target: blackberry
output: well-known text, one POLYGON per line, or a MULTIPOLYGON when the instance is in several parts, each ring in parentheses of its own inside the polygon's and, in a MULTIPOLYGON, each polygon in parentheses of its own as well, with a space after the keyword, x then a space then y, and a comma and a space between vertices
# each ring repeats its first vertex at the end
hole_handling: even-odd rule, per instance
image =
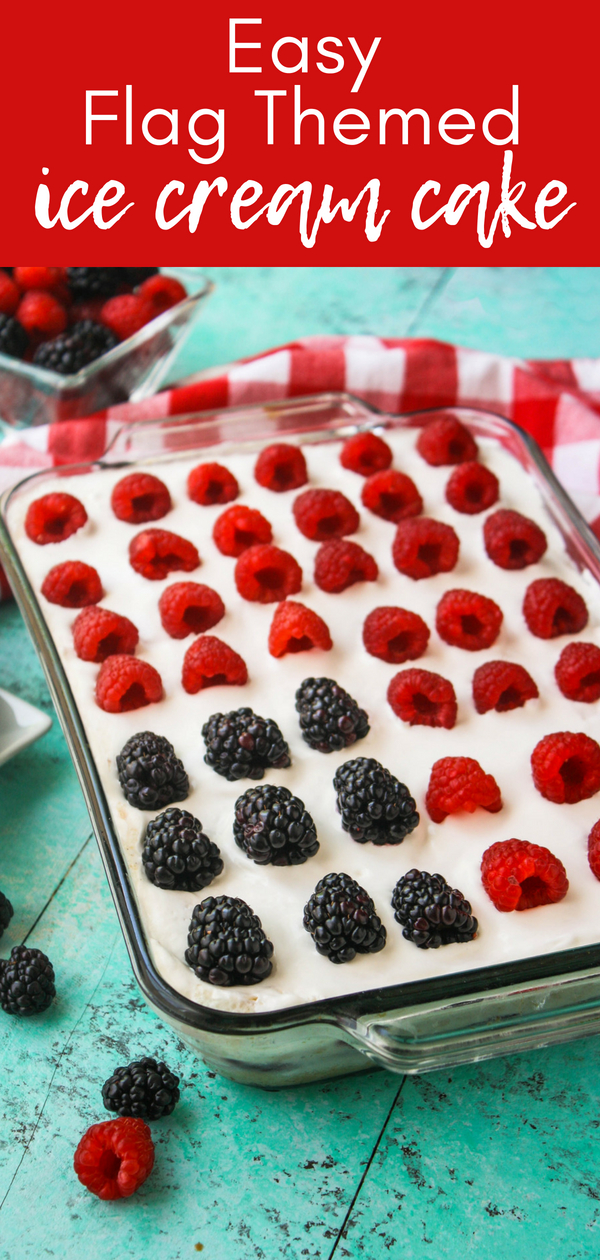
POLYGON ((392 903, 396 921, 403 926, 403 936, 422 949, 435 948, 452 943, 467 942, 475 937, 479 923, 472 913, 472 907, 460 891, 452 888, 441 875, 412 869, 399 879, 392 894, 392 903))
POLYGON ((129 804, 141 810, 156 810, 186 798, 189 791, 189 780, 183 764, 176 756, 173 746, 166 738, 149 731, 145 731, 132 736, 126 743, 117 758, 117 768, 120 785, 129 804))
POLYGON ((367 735, 370 728, 367 714, 347 692, 331 678, 306 678, 296 692, 296 709, 300 715, 299 722, 303 738, 311 748, 324 753, 340 750, 353 744, 367 735))
POLYGON ((20 323, 13 317, 0 313, 0 353, 11 357, 22 358, 28 345, 28 336, 26 331, 20 323))
POLYGON ((22 945, 13 948, 9 959, 3 962, 0 968, 0 1007, 9 1014, 30 1015, 42 1012, 49 1007, 56 994, 54 982, 55 978, 53 967, 46 955, 37 949, 31 949, 22 945))
POLYGON ((204 759, 216 772, 232 782, 242 778, 262 779, 266 768, 287 768, 291 763, 288 746, 279 728, 274 721, 257 716, 250 708, 244 707, 226 714, 214 713, 201 729, 207 750, 204 759))
POLYGON ((416 804, 405 785, 399 781, 374 758, 356 758, 346 762, 337 769, 333 782, 337 797, 337 806, 342 818, 342 827, 359 843, 371 842, 377 845, 398 844, 417 827, 419 820, 416 804))
POLYGON ((68 267, 67 272, 67 281, 69 288, 76 299, 80 300, 113 296, 119 291, 125 278, 124 273, 127 269, 121 268, 99 267, 68 267))
POLYGON ((14 911, 11 903, 5 895, 0 890, 0 937, 2 936, 10 921, 13 916, 14 911))
POLYGON ((119 1067, 103 1085, 102 1092, 104 1107, 122 1117, 137 1117, 149 1120, 155 1120, 171 1114, 180 1097, 179 1078, 173 1074, 164 1062, 157 1062, 154 1058, 145 1057, 124 1067, 119 1067))
POLYGON ((188 948, 185 953, 186 961, 200 979, 217 986, 249 985, 264 981, 272 971, 273 946, 264 933, 260 920, 241 898, 221 896, 207 898, 194 908, 188 936, 188 948))
POLYGON ((124 269, 126 282, 133 287, 140 285, 145 280, 158 273, 159 267, 129 267, 124 269))
POLYGON ((35 352, 33 360, 35 365, 64 375, 74 374, 119 344, 119 340, 110 328, 90 320, 83 320, 76 323, 64 333, 40 345, 35 352))
POLYGON ((237 844, 255 863, 282 866, 302 864, 316 853, 319 847, 314 821, 299 798, 293 796, 287 788, 267 784, 261 787, 249 788, 237 801, 235 807, 234 836, 237 844))
POLYGON ((224 868, 218 847, 202 832, 202 823, 189 812, 176 808, 170 808, 149 823, 145 834, 142 861, 147 878, 157 886, 166 889, 197 891, 207 886, 224 868))
POLYGON ((351 961, 357 953, 377 953, 386 945, 386 930, 376 912, 373 901, 364 888, 346 874, 331 873, 319 881, 304 910, 304 927, 312 935, 318 952, 328 957, 331 962, 339 964, 351 961))

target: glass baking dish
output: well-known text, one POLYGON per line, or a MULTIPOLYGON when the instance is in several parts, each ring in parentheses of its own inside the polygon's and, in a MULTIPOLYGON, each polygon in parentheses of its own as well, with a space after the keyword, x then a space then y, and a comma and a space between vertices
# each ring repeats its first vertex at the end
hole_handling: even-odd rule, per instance
MULTIPOLYGON (((401 1073, 417 1073, 587 1036, 600 1030, 600 942, 516 961, 364 991, 269 1012, 246 1014, 210 1009, 183 997, 160 976, 152 960, 113 820, 73 694, 40 607, 11 536, 7 514, 16 497, 56 476, 55 469, 33 475, 4 496, 1 503, 0 555, 42 663, 87 804, 136 978, 149 1005, 213 1068, 227 1077, 266 1088, 276 1088, 367 1069, 375 1065, 401 1073)), ((435 412, 388 417, 349 395, 331 394, 133 425, 120 429, 95 471, 143 464, 149 467, 184 456, 213 456, 217 444, 222 453, 257 449, 276 434, 301 437, 303 443, 322 442, 364 430, 423 426, 435 412)), ((508 420, 485 412, 456 408, 443 410, 455 415, 478 437, 493 438, 518 460, 535 482, 576 566, 600 582, 600 546, 530 437, 508 420)), ((89 465, 60 468, 61 478, 83 472, 89 465)))

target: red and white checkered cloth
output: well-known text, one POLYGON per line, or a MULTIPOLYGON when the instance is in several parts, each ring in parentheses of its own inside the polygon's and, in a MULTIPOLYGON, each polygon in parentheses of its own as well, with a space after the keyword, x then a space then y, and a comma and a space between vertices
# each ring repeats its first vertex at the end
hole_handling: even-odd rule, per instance
POLYGON ((388 412, 396 413, 443 406, 462 405, 494 411, 516 422, 536 438, 557 475, 588 520, 593 521, 600 515, 600 359, 530 362, 425 339, 384 339, 371 336, 314 336, 265 352, 260 356, 203 372, 142 402, 121 404, 89 418, 8 433, 0 447, 0 489, 37 469, 99 458, 123 423, 328 391, 347 391, 388 412))

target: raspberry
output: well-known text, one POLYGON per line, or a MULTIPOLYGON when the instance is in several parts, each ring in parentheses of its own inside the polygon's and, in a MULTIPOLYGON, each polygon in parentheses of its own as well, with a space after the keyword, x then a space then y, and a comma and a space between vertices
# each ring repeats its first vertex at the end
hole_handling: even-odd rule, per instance
POLYGON ((373 513, 386 520, 397 523, 406 518, 419 515, 423 508, 423 503, 420 493, 411 478, 396 470, 389 469, 375 473, 367 478, 362 490, 361 497, 363 505, 373 513))
POLYGON ((343 467, 365 477, 389 468, 392 462, 392 451, 385 441, 373 432, 363 432, 352 436, 345 441, 340 454, 340 461, 343 467))
POLYGON ((277 443, 265 448, 259 455, 255 465, 254 474, 256 481, 262 486, 274 492, 279 493, 298 488, 306 483, 308 479, 305 457, 299 447, 283 443, 277 443))
POLYGON ((487 518, 483 527, 485 549, 490 559, 499 567, 509 570, 519 570, 539 561, 547 549, 547 540, 545 534, 534 521, 513 510, 500 509, 487 518))
POLYGON ((137 294, 121 294, 110 298, 103 305, 100 318, 103 324, 109 328, 122 341, 135 334, 151 320, 155 317, 156 311, 150 301, 137 294))
POLYGON ((49 493, 31 503, 27 511, 25 522, 25 530, 29 538, 39 545, 44 545, 61 542, 79 530, 88 521, 86 510, 78 499, 68 493, 49 493))
POLYGON ((16 283, 22 290, 46 290, 53 291, 62 286, 66 275, 66 269, 58 267, 16 267, 13 272, 13 276, 16 283))
POLYGON ((53 567, 46 576, 41 587, 42 593, 49 602, 65 607, 79 608, 98 603, 103 595, 102 585, 97 571, 86 563, 79 561, 67 561, 53 567))
POLYGON ((438 418, 429 421, 419 434, 416 445, 418 451, 428 464, 435 466, 454 465, 477 459, 478 449, 474 439, 466 427, 453 416, 441 414, 438 418))
POLYGON ((546 736, 535 746, 531 757, 532 773, 535 786, 542 796, 555 803, 575 803, 593 796, 600 788, 600 747, 596 741, 583 733, 557 732, 546 736))
POLYGON ((0 313, 0 353, 9 357, 22 358, 28 348, 28 334, 15 317, 0 313))
POLYGON ((375 609, 366 617, 363 627, 363 642, 366 649, 370 654, 392 664, 398 664, 420 657, 426 650, 431 632, 419 614, 400 608, 383 606, 375 609))
POLYGON ((431 819, 437 823, 442 823, 449 814, 462 810, 472 813, 479 806, 491 813, 495 813, 502 809, 502 801, 499 787, 492 775, 485 773, 477 761, 471 758, 462 756, 454 756, 440 759, 433 764, 426 796, 426 806, 431 819))
POLYGON ((390 682, 387 693, 388 702, 396 715, 402 720, 412 725, 423 725, 450 729, 455 725, 457 713, 456 695, 452 683, 435 673, 416 668, 412 668, 397 674, 390 682))
POLYGON ((19 304, 20 296, 20 291, 18 287, 11 278, 4 271, 0 271, 0 312, 9 316, 13 316, 19 304))
POLYGON ((588 611, 583 599, 571 586, 556 578, 543 578, 534 580, 527 589, 523 603, 523 613, 528 627, 532 634, 543 639, 555 638, 565 634, 576 634, 586 626, 588 619, 588 611))
POLYGON ((138 295, 152 306, 155 315, 162 313, 186 298, 187 294, 183 285, 175 278, 160 274, 156 274, 142 281, 137 291, 138 295))
POLYGON ((248 672, 245 662, 237 652, 214 636, 206 635, 195 640, 185 654, 182 672, 182 683, 185 691, 192 695, 211 686, 234 685, 244 685, 248 680, 248 672))
POLYGON ((212 628, 221 620, 225 612, 225 607, 220 596, 210 587, 192 582, 173 583, 165 589, 159 600, 159 611, 163 628, 173 639, 182 639, 191 634, 200 634, 212 628))
POLYGON ((148 1125, 140 1118, 128 1116, 91 1125, 78 1143, 74 1158, 74 1170, 81 1183, 100 1199, 114 1200, 131 1196, 145 1182, 154 1165, 154 1146, 148 1125))
POLYGON ((43 340, 53 337, 63 332, 67 325, 67 315, 65 309, 52 294, 41 290, 29 290, 21 298, 16 314, 16 318, 29 335, 33 344, 38 344, 43 340))
POLYGON ((314 648, 329 651, 333 645, 329 630, 325 622, 316 612, 297 602, 284 600, 277 607, 270 627, 268 643, 269 651, 272 656, 279 658, 286 654, 308 651, 314 648))
POLYGON ((594 824, 588 838, 588 860, 591 869, 596 878, 600 880, 600 821, 594 824))
POLYGON ((538 697, 539 693, 537 686, 525 668, 518 664, 499 660, 484 663, 476 670, 473 677, 472 686, 474 704, 478 713, 482 714, 493 709, 500 713, 524 706, 527 701, 538 697))
POLYGON ((95 693, 96 702, 100 708, 109 713, 120 713, 132 711, 160 701, 163 695, 162 681, 159 672, 150 664, 127 654, 108 656, 101 666, 96 682, 95 693))
POLYGON ((314 578, 316 585, 328 593, 340 593, 357 582, 377 580, 379 571, 375 559, 356 543, 341 539, 325 543, 320 547, 315 559, 314 578))
POLYGON ((539 906, 558 902, 566 895, 569 883, 564 866, 547 848, 513 838, 507 841, 494 843, 484 852, 481 865, 481 875, 484 889, 498 910, 504 912, 527 910, 539 906))
POLYGON ((126 617, 97 606, 91 606, 83 609, 76 619, 72 628, 75 651, 80 659, 100 664, 111 655, 130 655, 134 653, 140 636, 135 625, 126 617))
POLYGON ((455 510, 464 514, 477 514, 489 508, 497 501, 499 493, 499 483, 497 477, 486 467, 476 461, 470 461, 458 465, 450 477, 446 486, 445 495, 447 501, 455 510))
POLYGON ((436 615, 436 628, 439 635, 447 644, 471 651, 475 651, 490 647, 497 639, 503 619, 502 611, 494 601, 480 594, 462 589, 455 589, 446 592, 438 604, 436 615))
POLYGON ((600 649, 595 644, 578 642, 567 645, 563 650, 555 667, 555 677, 560 690, 568 699, 590 703, 600 699, 600 649))
POLYGON ((238 497, 239 487, 236 479, 228 469, 217 463, 206 463, 197 466, 190 472, 187 482, 187 491, 190 498, 198 504, 205 506, 228 503, 238 497))
POLYGON ((213 539, 219 551, 225 556, 239 557, 245 550, 258 544, 269 544, 272 539, 272 529, 270 524, 258 510, 242 505, 235 505, 225 510, 217 519, 213 528, 213 539))
POLYGON ((448 525, 430 518, 402 520, 398 526, 392 548, 392 556, 394 564, 399 571, 415 580, 428 578, 440 572, 447 572, 453 569, 457 562, 459 551, 459 539, 452 527, 448 525))
POLYGON ((293 506, 293 512, 297 527, 303 535, 313 541, 323 541, 334 538, 340 538, 357 530, 359 525, 359 514, 344 494, 338 491, 321 489, 305 491, 297 497, 293 506))
POLYGON ((190 572, 199 566, 200 560, 196 547, 189 541, 169 531, 150 528, 135 536, 129 544, 129 554, 130 564, 137 573, 149 580, 163 580, 171 571, 180 570, 190 572))
POLYGON ((243 598, 250 601, 264 603, 278 602, 299 591, 302 584, 302 571, 296 560, 288 553, 274 546, 266 545, 255 545, 245 550, 237 561, 235 568, 235 581, 238 591, 243 598))
POLYGON ((170 511, 172 506, 170 494, 166 486, 159 478, 147 473, 132 473, 119 481, 114 487, 111 497, 111 506, 116 518, 136 525, 162 518, 170 511))
MULTIPOLYGON (((89 321, 97 325, 100 323, 100 316, 104 301, 103 297, 74 303, 68 310, 68 317, 69 325, 74 325, 81 322, 89 321)), ((118 344, 118 340, 115 336, 113 344, 118 344)), ((111 330, 105 330, 107 333, 111 330)))

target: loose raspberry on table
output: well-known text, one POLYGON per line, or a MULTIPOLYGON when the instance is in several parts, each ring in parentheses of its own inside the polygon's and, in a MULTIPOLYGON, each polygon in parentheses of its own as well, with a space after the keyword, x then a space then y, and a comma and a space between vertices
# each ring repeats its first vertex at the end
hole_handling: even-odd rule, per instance
POLYGON ((132 568, 147 580, 163 580, 170 572, 180 570, 190 572, 199 566, 200 558, 196 547, 187 540, 166 530, 150 528, 135 536, 129 544, 129 558, 132 568))
POLYGON ((452 526, 429 518, 414 518, 401 521, 398 526, 392 547, 392 556, 395 567, 403 574, 415 580, 426 579, 438 573, 451 571, 456 565, 459 552, 459 539, 452 526))
POLYGON ((419 515, 423 508, 423 503, 420 493, 411 478, 400 472, 392 469, 387 469, 368 476, 363 487, 361 495, 362 503, 368 510, 382 518, 397 524, 403 519, 419 515))
POLYGON ((376 581, 379 573, 377 564, 373 557, 358 544, 344 539, 324 543, 319 549, 315 558, 314 579, 317 586, 328 593, 340 593, 349 587, 361 581, 376 581))
POLYGON ((217 519, 213 528, 213 539, 219 551, 225 556, 238 557, 246 550, 259 544, 269 544, 272 539, 272 529, 270 523, 258 510, 242 505, 234 505, 223 512, 217 519))
POLYGON ((436 673, 417 668, 411 668, 398 674, 391 680, 387 692, 387 699, 396 716, 411 725, 423 725, 450 729, 455 725, 457 713, 457 704, 455 692, 452 683, 436 673))
POLYGON ((500 509, 487 518, 483 527, 484 546, 489 557, 498 567, 508 570, 520 570, 539 561, 547 549, 547 540, 545 534, 535 522, 515 511, 504 509, 500 509))
POLYGON ((245 685, 248 680, 247 666, 241 656, 228 645, 212 635, 204 635, 194 641, 185 654, 182 672, 182 684, 186 692, 193 694, 209 687, 227 685, 245 685))
POLYGON ((567 645, 563 650, 555 667, 555 677, 560 690, 565 697, 571 700, 592 703, 600 698, 600 648, 591 643, 576 642, 567 645))
POLYGON ((110 656, 117 655, 133 655, 139 639, 139 633, 135 625, 126 617, 104 608, 93 605, 83 609, 74 622, 72 629, 75 652, 80 659, 100 664, 110 656))
POLYGON ((14 315, 19 303, 21 294, 19 288, 12 278, 3 271, 0 270, 0 313, 10 316, 14 315))
POLYGON ((596 878, 600 880, 600 820, 593 825, 588 838, 588 860, 591 869, 596 878))
POLYGON ((498 910, 504 912, 521 911, 561 901, 568 891, 569 883, 564 866, 547 848, 513 838, 507 841, 494 843, 484 852, 481 865, 481 876, 484 889, 498 910))
POLYGON ((159 611, 163 628, 173 639, 182 639, 191 634, 203 633, 215 626, 225 614, 225 606, 219 594, 208 586, 192 582, 180 582, 168 586, 161 595, 159 602, 159 611))
POLYGON ((398 664, 421 657, 426 650, 430 636, 430 631, 423 619, 416 613, 398 607, 382 606, 368 614, 363 625, 363 642, 366 649, 370 654, 392 664, 398 664))
POLYGON ((101 322, 113 331, 120 341, 125 340, 136 333, 156 316, 156 311, 152 303, 138 294, 122 294, 110 298, 104 304, 101 311, 101 322))
POLYGON ((79 608, 98 603, 103 595, 102 585, 97 570, 82 561, 67 561, 53 567, 46 576, 41 587, 42 594, 50 602, 64 607, 79 608))
POLYGON ((164 483, 156 476, 146 473, 137 472, 128 475, 120 480, 113 489, 111 496, 111 507, 116 517, 120 520, 137 525, 162 518, 171 510, 172 505, 169 491, 164 483))
POLYGON ((95 693, 96 702, 100 708, 109 713, 120 713, 132 711, 160 701, 163 696, 162 680, 157 670, 149 663, 129 655, 121 654, 108 656, 101 666, 96 682, 95 693))
POLYGON ((434 466, 453 465, 477 459, 478 451, 477 445, 469 430, 455 417, 444 413, 429 421, 421 431, 417 440, 416 448, 427 463, 434 466))
POLYGON ((339 491, 323 489, 306 490, 296 498, 293 507, 293 512, 297 527, 303 535, 313 541, 324 541, 334 538, 340 538, 357 530, 359 526, 359 515, 351 502, 339 491))
POLYGON ((79 1142, 74 1157, 74 1170, 81 1183, 100 1199, 114 1200, 131 1196, 146 1180, 154 1165, 155 1151, 149 1127, 141 1118, 128 1116, 98 1123, 90 1126, 79 1142))
POLYGON ((438 605, 436 613, 436 628, 439 635, 447 644, 471 651, 475 651, 490 647, 496 640, 499 634, 503 619, 502 611, 494 601, 478 593, 461 589, 454 589, 445 593, 438 605))
POLYGON ((278 602, 299 591, 302 584, 302 571, 296 560, 287 552, 272 545, 255 545, 243 551, 236 563, 234 575, 236 586, 240 595, 247 601, 265 603, 278 602))
POLYGON ((317 649, 329 651, 333 645, 329 630, 324 620, 313 610, 300 603, 285 599, 278 606, 274 614, 269 633, 268 646, 270 654, 278 659, 288 653, 297 653, 317 649))
POLYGON ((482 714, 492 709, 498 712, 503 712, 524 706, 527 701, 539 697, 538 687, 525 668, 518 664, 500 660, 485 663, 475 671, 472 682, 472 688, 474 704, 478 713, 482 714))
POLYGON ((262 486, 276 493, 280 493, 299 488, 307 482, 308 478, 306 462, 303 453, 299 447, 283 443, 275 443, 264 449, 259 455, 255 465, 254 474, 256 481, 262 486))
POLYGON ((54 291, 63 287, 66 279, 66 269, 61 267, 14 267, 13 272, 13 278, 20 289, 25 290, 33 289, 54 291))
POLYGON ((36 345, 41 341, 55 336, 63 332, 67 326, 67 314, 63 305, 50 293, 40 290, 29 290, 23 294, 16 312, 16 318, 28 334, 32 344, 36 345))
POLYGON ((499 481, 491 470, 476 461, 468 461, 457 466, 451 475, 446 486, 445 495, 447 501, 455 510, 464 514, 477 514, 489 508, 497 501, 499 493, 499 481))
POLYGON ((600 747, 596 741, 583 733, 557 732, 545 736, 534 748, 531 758, 532 773, 535 786, 542 796, 555 803, 575 803, 593 796, 600 788, 600 747))
POLYGON ((444 757, 433 764, 426 796, 426 806, 431 819, 437 823, 442 823, 449 814, 464 810, 471 813, 479 806, 492 814, 502 810, 502 800, 500 790, 493 776, 485 773, 477 761, 471 758, 462 756, 444 757))
POLYGON ((186 289, 176 278, 162 274, 155 274, 143 281, 137 290, 139 296, 150 303, 154 310, 155 316, 171 308, 187 297, 186 289))
POLYGON ((199 505, 208 506, 225 504, 236 499, 239 493, 239 486, 237 480, 227 468, 217 463, 206 463, 199 465, 190 472, 187 482, 187 491, 190 498, 199 505))
POLYGON ((391 449, 381 437, 372 432, 364 432, 353 435, 345 441, 340 454, 340 461, 343 467, 365 477, 390 467, 393 458, 391 449))
POLYGON ((88 521, 87 513, 83 505, 77 498, 67 493, 58 492, 45 495, 29 504, 25 520, 25 530, 29 538, 39 545, 59 543, 79 530, 88 521))
POLYGON ((588 611, 584 600, 574 588, 557 578, 542 578, 534 580, 527 589, 523 603, 523 614, 528 627, 532 634, 543 639, 555 638, 565 634, 576 634, 586 626, 588 619, 588 611))

